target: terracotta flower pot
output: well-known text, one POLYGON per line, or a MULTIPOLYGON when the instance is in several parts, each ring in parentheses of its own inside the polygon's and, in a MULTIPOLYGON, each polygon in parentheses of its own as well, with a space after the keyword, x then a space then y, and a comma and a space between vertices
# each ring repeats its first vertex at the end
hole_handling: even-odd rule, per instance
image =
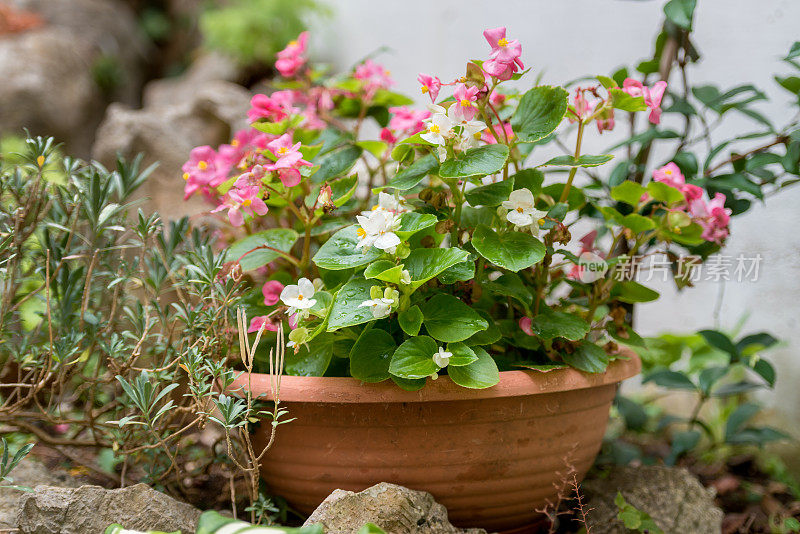
MULTIPOLYGON (((588 374, 573 369, 501 372, 499 385, 483 390, 464 389, 443 376, 416 392, 406 392, 389 382, 369 385, 352 378, 301 377, 287 376, 282 378, 281 404, 295 420, 278 428, 274 445, 265 458, 261 474, 272 492, 287 499, 292 506, 307 515, 336 488, 359 491, 384 480, 431 493, 447 509, 452 523, 464 527, 482 527, 491 532, 524 529, 542 518, 535 510, 554 497, 564 472, 572 465, 580 481, 592 464, 600 448, 617 383, 640 372, 641 363, 635 354, 626 351, 627 360, 615 360, 603 374, 588 374)), ((251 375, 252 393, 269 396, 269 375, 251 375)), ((256 441, 263 444, 270 431, 269 425, 259 426, 256 441)), ((244 375, 234 387, 247 384, 244 375)))

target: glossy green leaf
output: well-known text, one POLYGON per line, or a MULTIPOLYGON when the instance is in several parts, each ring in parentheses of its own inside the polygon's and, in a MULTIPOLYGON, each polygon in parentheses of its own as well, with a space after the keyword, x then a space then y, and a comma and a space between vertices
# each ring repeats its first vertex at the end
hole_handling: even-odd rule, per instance
POLYGON ((503 234, 499 234, 485 225, 481 225, 476 228, 471 241, 477 252, 492 263, 501 267, 515 272, 533 265, 541 261, 545 254, 545 247, 540 241, 531 235, 523 232, 510 231, 503 234))
POLYGON ((488 322, 469 306, 454 296, 446 294, 437 294, 421 305, 421 310, 424 317, 423 324, 432 337, 441 341, 450 342, 456 342, 465 340, 474 334, 488 327, 488 322))
POLYGON ((478 187, 466 192, 465 196, 470 205, 475 206, 487 206, 491 207, 498 206, 504 201, 508 200, 509 196, 513 190, 514 184, 513 179, 509 178, 510 179, 478 187))
POLYGON ((650 230, 654 229, 656 225, 654 221, 651 219, 635 213, 632 213, 624 216, 621 222, 623 226, 631 230, 634 234, 638 234, 650 230))
POLYGON ((554 311, 546 307, 537 315, 532 320, 531 329, 538 336, 545 339, 552 339, 558 337, 573 340, 579 340, 585 337, 588 332, 590 327, 588 323, 578 316, 564 312, 554 311))
POLYGON ((443 162, 439 168, 439 175, 444 178, 460 178, 476 176, 484 176, 494 174, 502 170, 509 155, 509 149, 507 145, 501 144, 492 144, 469 149, 465 152, 443 162))
POLYGON ((643 186, 635 182, 629 181, 625 181, 611 189, 611 195, 612 199, 622 202, 624 202, 632 206, 636 206, 640 203, 641 198, 647 191, 643 186))
POLYGON ((643 379, 643 383, 652 382, 660 386, 672 389, 677 389, 696 390, 697 386, 683 373, 677 371, 665 370, 660 370, 648 375, 643 379))
POLYGON ((420 309, 416 304, 398 314, 398 323, 403 331, 410 336, 417 336, 420 330, 423 320, 423 315, 420 309))
POLYGON ((390 378, 389 369, 391 360, 396 348, 396 343, 390 334, 383 330, 373 328, 362 333, 350 351, 350 372, 353 377, 364 382, 379 382, 390 378))
POLYGON ((428 336, 416 336, 407 340, 397 348, 392 357, 389 368, 389 372, 393 375, 401 378, 410 379, 416 379, 425 378, 437 372, 439 368, 433 360, 433 355, 437 352, 439 347, 438 343, 428 336))
POLYGON ((614 156, 610 154, 606 154, 602 155, 582 155, 577 158, 571 155, 556 156, 539 166, 557 166, 580 167, 595 167, 606 163, 612 160, 614 156))
POLYGON ((452 353, 452 355, 449 361, 449 366, 462 366, 467 365, 479 359, 474 350, 462 342, 448 343, 446 350, 452 353))
POLYGON ((370 306, 358 307, 362 303, 370 299, 370 289, 375 283, 371 280, 355 279, 348 282, 338 290, 334 298, 329 317, 327 330, 331 332, 341 328, 360 324, 374 320, 370 306))
POLYGON ((500 379, 497 365, 494 360, 486 351, 479 347, 474 347, 474 353, 478 358, 467 365, 459 366, 448 366, 448 375, 455 383, 463 387, 474 389, 482 389, 494 386, 498 383, 500 379))
POLYGON ((469 252, 456 248, 438 248, 432 249, 422 248, 418 248, 411 251, 408 257, 403 260, 406 269, 408 270, 412 280, 411 288, 415 289, 431 279, 455 265, 466 261, 469 256, 469 252))
POLYGON ((646 302, 650 302, 658 299, 659 293, 632 280, 617 282, 611 291, 611 296, 623 302, 629 303, 646 302))
POLYGON ((281 256, 280 252, 288 253, 296 242, 299 236, 293 229, 275 228, 253 234, 232 244, 226 254, 226 260, 231 261, 239 260, 244 271, 252 270, 267 264, 281 256), (265 245, 277 250, 265 249, 253 250, 265 245))
POLYGON ((536 142, 546 137, 556 130, 567 111, 569 93, 561 87, 539 86, 529 90, 524 94, 511 119, 511 124, 519 142, 536 142))
POLYGON ((621 110, 630 112, 645 111, 647 107, 642 96, 636 97, 632 96, 621 89, 617 88, 611 88, 608 91, 612 98, 612 104, 614 108, 621 110))
POLYGON ((327 241, 322 245, 313 258, 313 262, 320 268, 331 270, 342 270, 366 265, 378 259, 384 252, 373 247, 365 252, 355 248, 359 240, 357 233, 358 225, 352 225, 338 231, 327 241))
POLYGON ((320 166, 319 170, 311 176, 311 180, 315 183, 322 183, 343 175, 350 171, 363 153, 363 149, 357 146, 352 145, 338 149, 327 154, 317 162, 320 166))
POLYGON ((438 221, 437 216, 430 214, 423 214, 415 212, 406 212, 401 215, 399 225, 394 232, 402 240, 406 240, 411 237, 415 233, 435 225, 438 221))
POLYGON ((449 285, 453 284, 459 281, 468 281, 475 277, 475 260, 468 260, 457 264, 450 267, 438 275, 438 279, 442 284, 449 285))
POLYGON ((387 260, 379 260, 367 266, 364 272, 364 277, 368 279, 377 279, 395 284, 399 284, 403 267, 402 264, 396 265, 393 261, 387 260))
POLYGON ((437 158, 434 155, 430 154, 419 159, 406 168, 401 170, 387 183, 386 187, 393 188, 399 190, 407 190, 413 188, 427 176, 430 174, 436 174, 439 166, 437 158))

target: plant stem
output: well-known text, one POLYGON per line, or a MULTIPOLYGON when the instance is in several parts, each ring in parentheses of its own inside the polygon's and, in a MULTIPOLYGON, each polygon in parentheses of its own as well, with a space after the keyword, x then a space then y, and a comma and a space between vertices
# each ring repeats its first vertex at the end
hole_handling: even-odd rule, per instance
MULTIPOLYGON (((566 184, 562 192, 559 202, 562 203, 566 201, 574 178, 577 172, 577 166, 572 167, 566 184)), ((576 160, 580 157, 580 153, 584 128, 584 122, 579 120, 578 127, 576 146, 574 157, 576 160)))

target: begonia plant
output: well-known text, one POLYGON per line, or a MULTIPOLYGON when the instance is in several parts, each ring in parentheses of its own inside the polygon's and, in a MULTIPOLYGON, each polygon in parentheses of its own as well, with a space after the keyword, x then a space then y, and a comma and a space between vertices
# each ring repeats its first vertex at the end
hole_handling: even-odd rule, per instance
MULTIPOLYGON (((485 30, 486 56, 466 63, 465 75, 451 81, 420 73, 422 109, 410 98, 392 91, 393 81, 387 68, 368 58, 344 75, 330 76, 308 61, 306 32, 280 52, 275 67, 282 77, 269 94, 254 95, 248 115, 252 127, 237 133, 229 145, 195 148, 183 169, 187 195, 204 194, 224 222, 218 232, 231 275, 246 274, 253 290, 243 301, 251 318, 249 332, 267 335, 284 322, 289 331, 286 373, 315 376, 350 376, 365 382, 394 381, 400 388, 416 390, 445 373, 460 386, 483 389, 499 382, 499 371, 519 369, 548 370, 567 366, 591 373, 603 372, 611 360, 623 357, 618 344, 641 345, 642 340, 631 327, 631 304, 658 299, 658 293, 635 280, 643 258, 663 253, 680 288, 691 285, 691 271, 722 246, 730 234, 730 219, 788 174, 796 174, 800 141, 795 121, 778 131, 750 105, 764 95, 748 85, 724 93, 711 86, 671 89, 657 59, 639 64, 639 76, 622 69, 612 75, 586 78, 570 88, 537 84, 524 64, 522 45, 502 28, 485 30), (721 162, 716 159, 734 140, 706 149, 705 163, 699 164, 708 132, 708 113, 722 116, 733 109, 754 119, 764 130, 746 138, 770 137, 770 143, 721 162), (584 154, 584 138, 618 129, 621 114, 631 129, 625 140, 601 154, 584 154), (660 124, 667 114, 686 122, 682 134, 660 124), (661 161, 650 162, 653 144, 663 141, 670 151, 661 161), (378 125, 379 139, 369 139, 367 123, 378 125), (785 155, 769 151, 784 146, 785 155)), ((665 54, 665 44, 681 32, 669 19, 657 43, 656 59, 665 54)), ((672 52, 682 69, 694 59, 690 46, 677 46, 672 52)))

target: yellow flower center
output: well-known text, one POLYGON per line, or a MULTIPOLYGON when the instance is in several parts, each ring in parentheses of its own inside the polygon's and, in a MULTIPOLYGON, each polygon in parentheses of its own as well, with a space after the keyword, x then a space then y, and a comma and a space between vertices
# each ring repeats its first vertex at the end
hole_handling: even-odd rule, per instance
POLYGON ((298 301, 299 299, 301 302, 304 298, 305 297, 301 294, 299 294, 297 298, 298 301))
POLYGON ((289 150, 285 147, 281 147, 278 151, 279 154, 282 155, 287 153, 288 151, 289 150))
POLYGON ((669 176, 672 175, 672 171, 670 170, 665 170, 665 174, 669 176))
POLYGON ((475 139, 480 139, 481 137, 481 132, 477 132, 473 134, 473 135, 475 139))
POLYGON ((244 207, 250 206, 252 202, 251 199, 244 199, 246 200, 242 201, 242 206, 246 206, 244 207))
POLYGON ((466 99, 462 99, 459 104, 463 107, 469 107, 471 106, 471 102, 470 101, 466 99))
POLYGON ((201 170, 206 170, 208 166, 207 162, 202 160, 198 162, 198 168, 201 170))
POLYGON ((429 132, 434 133, 440 133, 440 129, 438 125, 434 124, 432 124, 429 128, 429 132))
POLYGON ((357 230, 357 234, 360 238, 364 238, 366 235, 366 231, 362 228, 358 228, 357 230))
POLYGON ((235 147, 239 146, 239 141, 237 139, 233 139, 231 142, 231 146, 235 147))
POLYGON ((539 226, 543 226, 545 223, 546 222, 544 218, 540 218, 537 222, 537 223, 539 226))
POLYGON ((189 173, 183 173, 183 175, 182 175, 184 180, 187 181, 188 181, 189 177, 190 177, 189 173))
POLYGON ((509 41, 505 38, 502 38, 498 40, 498 46, 503 47, 507 46, 508 42, 509 41))
POLYGON ((298 45, 298 41, 294 40, 293 40, 288 43, 288 46, 293 47, 299 46, 298 45))
POLYGON ((38 156, 36 161, 39 166, 39 167, 43 167, 45 161, 45 157, 43 155, 39 155, 41 156, 38 156))
POLYGON ((428 93, 429 89, 428 87, 423 85, 422 87, 421 85, 421 90, 422 94, 424 94, 428 93))
POLYGON ((516 210, 517 212, 522 213, 524 212, 522 211, 524 211, 522 207, 517 207, 516 210))

